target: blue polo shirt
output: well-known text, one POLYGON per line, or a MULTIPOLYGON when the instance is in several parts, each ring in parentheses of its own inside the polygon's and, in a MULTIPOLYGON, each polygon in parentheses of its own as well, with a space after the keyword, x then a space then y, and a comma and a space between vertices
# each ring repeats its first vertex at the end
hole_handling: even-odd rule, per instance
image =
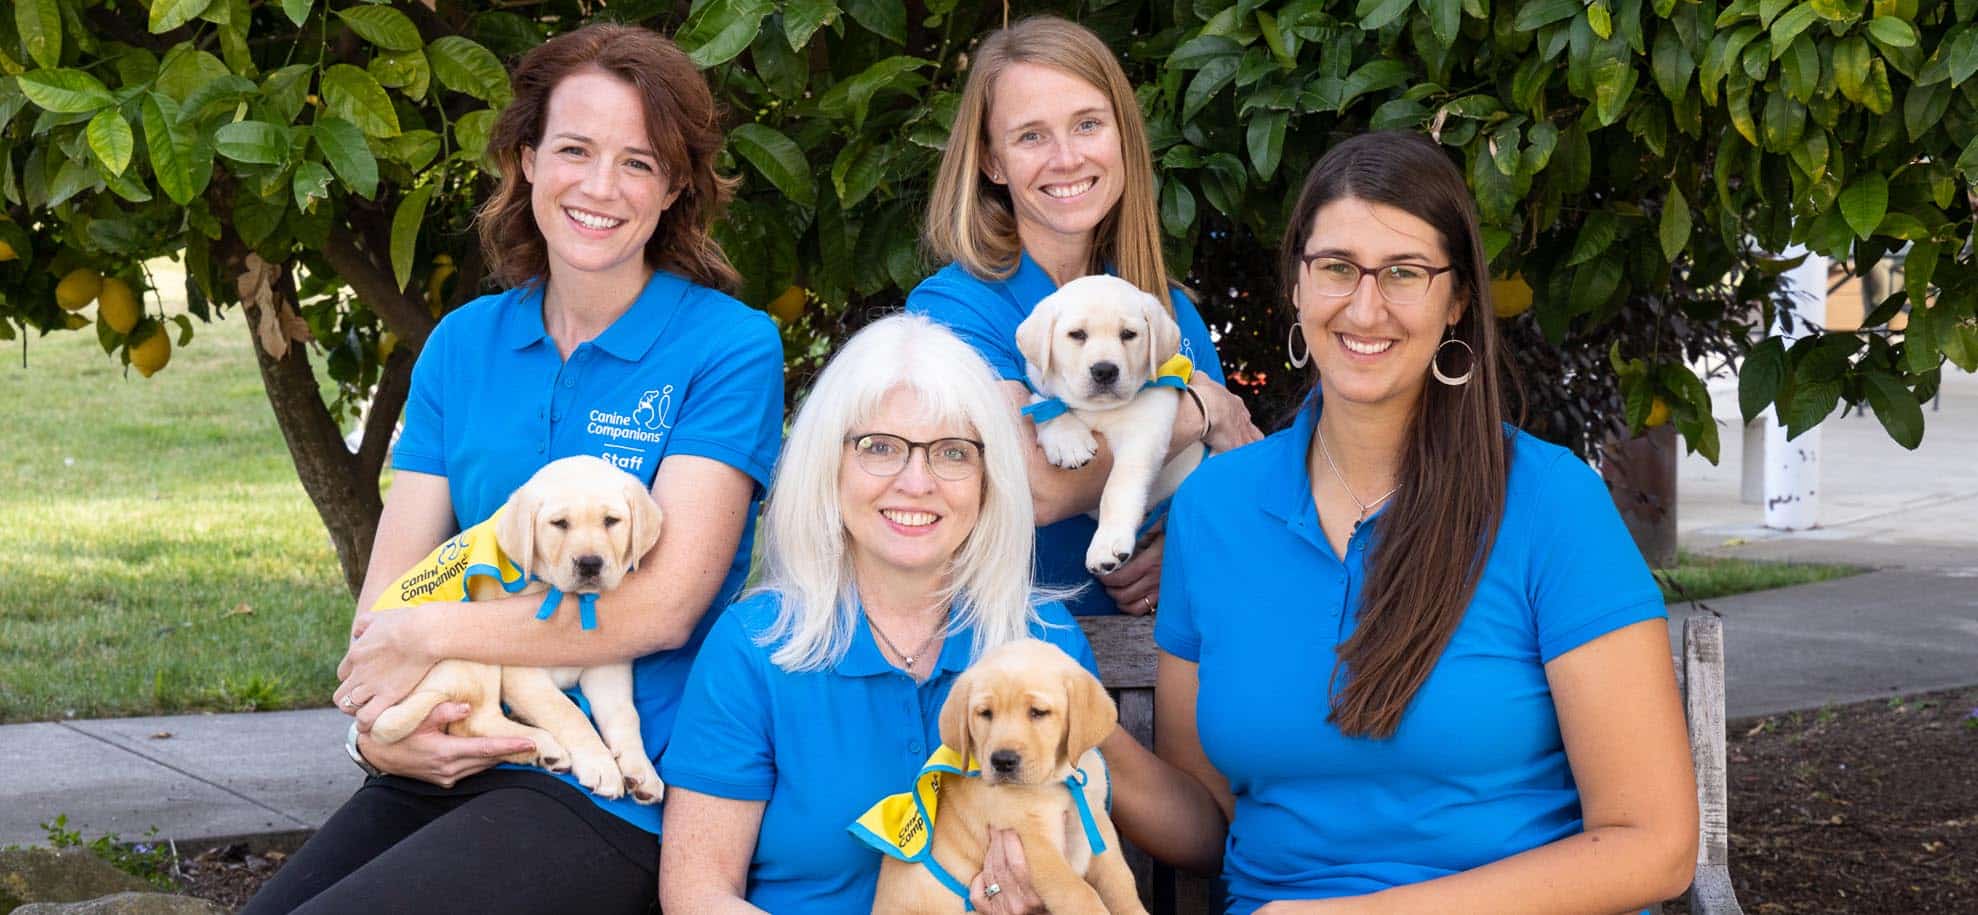
MULTIPOLYGON (((950 634, 926 683, 918 683, 883 659, 862 613, 847 654, 830 669, 792 674, 770 660, 775 646, 758 645, 755 637, 771 628, 781 607, 780 595, 765 591, 730 607, 707 639, 689 681, 673 741, 662 760, 662 778, 671 786, 729 799, 766 802, 747 878, 747 901, 771 913, 868 915, 875 894, 881 854, 853 837, 846 828, 880 798, 908 790, 929 755, 940 743, 938 715, 958 674, 971 663, 972 629, 950 634)), ((1031 634, 1059 646, 1097 676, 1097 663, 1082 630, 1059 603, 1038 606, 1043 625, 1032 625, 1031 634)))
MULTIPOLYGON (((769 317, 723 294, 664 271, 655 273, 630 309, 594 339, 578 345, 564 361, 543 324, 541 287, 532 285, 478 298, 447 315, 429 337, 414 368, 401 436, 394 448, 393 467, 447 478, 457 527, 463 529, 492 515, 515 489, 550 460, 575 455, 599 455, 651 485, 658 466, 671 455, 694 455, 720 461, 749 475, 757 483, 744 532, 713 607, 725 606, 739 590, 748 570, 757 500, 767 484, 780 444, 783 388, 781 339, 769 317)), ((635 698, 646 748, 656 756, 667 744, 677 703, 696 651, 717 614, 709 611, 684 646, 638 658, 634 665, 635 698)), ((660 829, 659 807, 591 797, 603 808, 657 835, 660 829)))
MULTIPOLYGON (((1021 254, 1016 271, 1006 280, 983 280, 957 264, 949 264, 913 289, 905 302, 906 311, 927 315, 949 327, 980 354, 1001 379, 1028 384, 1024 357, 1016 346, 1015 331, 1039 301, 1058 289, 1051 277, 1026 252, 1021 254)), ((1116 604, 1084 567, 1085 555, 1098 523, 1091 516, 1080 514, 1037 530, 1035 573, 1039 587, 1066 589, 1091 584, 1067 602, 1074 615, 1118 614, 1116 604)), ((1190 299, 1176 287, 1170 293, 1173 312, 1182 335, 1181 354, 1190 358, 1197 370, 1221 385, 1226 380, 1209 330, 1190 299)))
POLYGON ((1231 912, 1248 913, 1266 901, 1365 894, 1475 868, 1582 831, 1581 810, 1543 665, 1596 637, 1640 621, 1667 617, 1660 593, 1598 475, 1569 451, 1517 432, 1512 443, 1505 510, 1473 602, 1390 740, 1348 738, 1327 720, 1336 650, 1356 626, 1368 555, 1383 523, 1378 514, 1353 537, 1342 562, 1320 528, 1305 464, 1318 407, 1314 399, 1290 429, 1206 462, 1182 486, 1171 509, 1155 640, 1162 649, 1199 665, 1198 730, 1206 755, 1229 781, 1236 803, 1223 862, 1231 912))

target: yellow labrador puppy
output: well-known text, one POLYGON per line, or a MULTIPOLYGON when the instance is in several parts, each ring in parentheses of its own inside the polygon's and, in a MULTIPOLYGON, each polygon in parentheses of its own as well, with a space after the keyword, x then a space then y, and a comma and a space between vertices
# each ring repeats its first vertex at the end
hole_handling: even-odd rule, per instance
MULTIPOLYGON (((1036 894, 1055 915, 1146 914, 1105 805, 1108 780, 1104 762, 1096 748, 1117 725, 1117 708, 1098 680, 1060 649, 1042 640, 1024 639, 992 649, 955 681, 941 711, 939 725, 943 743, 981 766, 980 776, 941 779, 932 836, 932 856, 948 873, 965 882, 983 869, 990 827, 1013 830, 1019 835, 1036 894), (1095 855, 1067 781, 1076 766, 1086 774, 1081 792, 1106 850, 1095 855)), ((922 865, 888 857, 883 860, 873 911, 887 913, 944 913, 960 911, 960 900, 922 865)))
POLYGON ((1117 276, 1093 275, 1073 280, 1039 302, 1017 329, 1016 341, 1038 400, 1059 399, 1070 409, 1064 414, 1038 423, 1037 436, 1047 458, 1056 466, 1075 469, 1090 461, 1097 451, 1096 433, 1104 436, 1115 460, 1094 516, 1099 522, 1086 557, 1086 567, 1094 574, 1110 573, 1133 556, 1137 532, 1149 505, 1167 497, 1201 461, 1206 449, 1192 446, 1168 461, 1166 455, 1176 413, 1184 393, 1168 387, 1143 388, 1166 359, 1176 353, 1181 339, 1179 328, 1158 299, 1117 276))
MULTIPOLYGON (((466 702, 473 708, 468 717, 449 728, 450 733, 469 736, 523 737, 534 741, 538 750, 508 760, 572 773, 588 790, 611 799, 629 792, 641 803, 657 803, 664 790, 641 736, 630 661, 588 668, 545 668, 491 665, 452 659, 437 663, 411 695, 378 717, 370 734, 386 744, 407 737, 441 701, 466 702), (562 689, 580 685, 597 723, 596 729, 562 689), (503 717, 502 702, 520 722, 503 717)), ((553 587, 566 594, 593 596, 612 589, 658 541, 661 512, 642 482, 598 457, 580 456, 551 461, 519 488, 490 522, 446 543, 386 593, 379 610, 413 591, 426 591, 418 569, 470 574, 465 543, 491 524, 494 543, 523 576, 507 585, 519 594, 540 594, 553 587)), ((473 600, 489 600, 509 593, 493 576, 475 575, 468 581, 473 600)))

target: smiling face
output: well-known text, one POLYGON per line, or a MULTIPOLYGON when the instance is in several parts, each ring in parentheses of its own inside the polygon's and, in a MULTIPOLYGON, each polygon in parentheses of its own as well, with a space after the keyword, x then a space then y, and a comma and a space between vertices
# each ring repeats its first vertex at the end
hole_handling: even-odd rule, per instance
MULTIPOLYGON (((1446 328, 1461 319, 1461 307, 1454 273, 1441 273, 1432 280, 1423 301, 1400 306, 1386 300, 1372 276, 1363 276, 1352 294, 1336 297, 1317 294, 1307 268, 1301 269, 1294 295, 1298 318, 1320 376, 1323 396, 1365 405, 1413 404, 1427 381, 1430 364, 1446 328)), ((1433 225, 1398 208, 1345 196, 1318 209, 1302 253, 1308 257, 1322 253, 1372 268, 1403 264, 1437 269, 1451 264, 1444 240, 1433 225)))
MULTIPOLYGON (((981 508, 984 479, 979 467, 973 475, 961 480, 945 480, 932 474, 925 449, 914 448, 902 470, 889 477, 866 471, 851 443, 846 443, 838 479, 838 497, 854 568, 859 577, 890 574, 923 576, 940 573, 952 559, 976 524, 981 508)), ((967 423, 929 419, 913 391, 896 387, 885 396, 876 414, 847 432, 852 437, 876 433, 890 434, 912 442, 930 442, 946 438, 978 439, 975 429, 967 423)))
POLYGON ((576 272, 623 275, 631 286, 641 284, 645 274, 644 251, 661 218, 680 193, 663 172, 646 129, 641 97, 634 86, 606 73, 590 69, 566 77, 550 92, 540 144, 522 149, 521 168, 531 187, 532 215, 545 240, 551 276, 576 272))
POLYGON ((1115 113, 1104 91, 1069 73, 1040 64, 1020 63, 1009 66, 996 81, 987 118, 986 176, 1008 189, 1018 224, 1018 233, 1027 249, 1089 251, 1095 229, 1120 201, 1124 185, 1122 144, 1115 113))

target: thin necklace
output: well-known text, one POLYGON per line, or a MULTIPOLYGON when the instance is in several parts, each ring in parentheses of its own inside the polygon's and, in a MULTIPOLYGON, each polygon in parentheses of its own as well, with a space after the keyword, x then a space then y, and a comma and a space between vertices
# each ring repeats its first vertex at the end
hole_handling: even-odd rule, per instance
POLYGON ((1315 433, 1321 448, 1321 452, 1336 479, 1347 494, 1360 507, 1360 513, 1349 532, 1349 539, 1356 535, 1358 530, 1375 508, 1383 503, 1402 487, 1398 484, 1370 502, 1362 501, 1353 492, 1330 453, 1325 440, 1322 426, 1315 426, 1315 433))
POLYGON ((918 661, 941 634, 946 622, 946 616, 944 612, 942 620, 929 635, 911 654, 901 651, 883 631, 868 613, 866 617, 871 630, 888 650, 901 659, 903 669, 911 673, 918 661))

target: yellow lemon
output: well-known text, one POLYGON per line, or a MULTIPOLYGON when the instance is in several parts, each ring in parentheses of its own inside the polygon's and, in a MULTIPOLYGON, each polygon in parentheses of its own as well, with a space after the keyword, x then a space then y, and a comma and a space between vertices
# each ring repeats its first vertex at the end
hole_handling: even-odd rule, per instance
POLYGON ((14 248, 9 243, 4 240, 0 240, 0 262, 8 262, 18 259, 18 254, 14 248))
POLYGON ((767 310, 783 324, 787 325, 800 317, 807 302, 807 292, 800 286, 792 285, 771 302, 767 310))
POLYGON ((104 279, 98 296, 99 315, 109 327, 121 334, 129 334, 143 316, 141 304, 131 288, 121 280, 113 277, 104 279))
POLYGON ((445 283, 457 270, 448 254, 438 254, 433 259, 434 267, 428 277, 426 287, 426 296, 429 307, 429 313, 434 317, 439 317, 444 307, 443 288, 445 283))
POLYGON ((102 277, 96 271, 83 267, 70 271, 56 286, 56 299, 59 306, 65 310, 76 311, 85 307, 98 296, 102 286, 102 277))
POLYGON ((399 342, 395 333, 387 331, 380 335, 377 345, 376 352, 378 360, 382 362, 388 359, 394 351, 399 342))
POLYGON ((1491 281, 1491 289, 1494 311, 1498 318, 1512 318, 1529 310, 1533 302, 1533 290, 1521 275, 1514 275, 1509 279, 1491 281))
POLYGON ((170 359, 171 347, 169 335, 162 326, 152 322, 146 322, 146 329, 134 335, 135 341, 127 346, 131 365, 147 378, 166 366, 170 359))
POLYGON ((1667 401, 1660 397, 1655 397, 1648 415, 1644 422, 1644 428, 1652 429, 1663 425, 1670 419, 1671 409, 1667 401))

